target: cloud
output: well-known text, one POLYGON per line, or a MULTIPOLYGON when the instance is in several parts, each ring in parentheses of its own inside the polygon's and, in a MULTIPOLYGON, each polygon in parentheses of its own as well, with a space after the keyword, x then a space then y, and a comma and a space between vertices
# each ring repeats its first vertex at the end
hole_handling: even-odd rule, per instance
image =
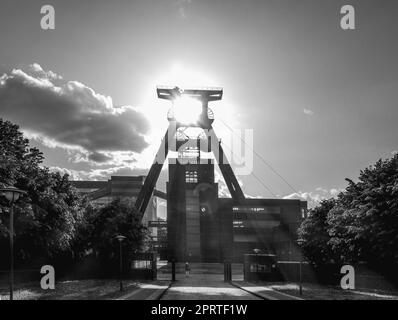
POLYGON ((107 156, 106 154, 98 152, 93 152, 88 155, 88 160, 100 163, 105 163, 112 160, 113 158, 111 156, 107 156))
POLYGON ((49 167, 49 169, 54 172, 59 172, 62 174, 68 174, 71 180, 106 180, 113 176, 131 176, 146 175, 148 170, 141 169, 137 169, 127 166, 123 165, 121 166, 113 166, 108 168, 92 169, 86 171, 84 170, 73 170, 56 166, 49 167))
POLYGON ((61 175, 68 174, 70 180, 84 180, 84 176, 83 171, 73 170, 70 169, 53 166, 54 167, 49 167, 49 170, 53 172, 59 172, 61 175))
POLYGON ((113 166, 108 168, 100 169, 94 169, 86 173, 88 180, 102 180, 106 178, 107 179, 111 176, 130 176, 145 175, 147 174, 147 170, 141 169, 135 169, 129 166, 121 165, 123 166, 113 166))
POLYGON ((223 177, 219 171, 216 167, 214 171, 215 175, 214 179, 217 184, 218 182, 218 196, 222 198, 231 198, 231 194, 230 193, 223 177))
MULTIPOLYGON (((215 171, 215 182, 218 183, 218 196, 221 198, 231 198, 231 195, 224 179, 222 175, 217 168, 215 171)), ((245 197, 251 199, 258 198, 262 198, 262 196, 258 195, 254 196, 246 193, 244 193, 245 197)), ((241 188, 243 189, 243 182, 237 175, 236 177, 241 188)))
POLYGON ((336 197, 341 192, 345 189, 341 189, 333 188, 329 190, 325 188, 319 187, 315 189, 315 192, 302 192, 300 191, 283 197, 283 199, 298 199, 309 202, 308 203, 308 207, 314 207, 318 205, 322 200, 324 200, 336 197))
POLYGON ((178 8, 179 15, 183 18, 185 19, 187 18, 186 11, 186 6, 192 3, 192 0, 176 0, 175 4, 178 8))
POLYGON ((304 201, 313 202, 320 202, 322 199, 322 197, 318 194, 310 192, 304 192, 298 191, 300 192, 293 193, 283 197, 283 199, 299 199, 304 201))
POLYGON ((303 111, 303 113, 309 116, 313 116, 314 114, 314 112, 312 110, 304 108, 303 111))
POLYGON ((5 74, 0 77, 0 110, 1 116, 20 125, 21 129, 50 147, 59 147, 69 150, 78 150, 87 160, 102 163, 111 160, 115 152, 140 152, 147 147, 145 136, 149 129, 149 123, 144 115, 131 106, 115 107, 111 97, 97 93, 91 88, 77 81, 65 81, 62 77, 51 71, 44 71, 40 65, 36 63, 23 69, 14 69, 9 74, 5 74))

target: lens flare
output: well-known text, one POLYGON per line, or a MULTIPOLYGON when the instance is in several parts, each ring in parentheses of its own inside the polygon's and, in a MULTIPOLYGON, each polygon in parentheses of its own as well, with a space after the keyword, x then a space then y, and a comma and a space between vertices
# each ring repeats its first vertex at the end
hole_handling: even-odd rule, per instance
POLYGON ((199 100, 190 97, 182 96, 174 101, 173 106, 173 113, 176 120, 181 123, 186 124, 193 124, 198 121, 202 111, 202 106, 199 100))

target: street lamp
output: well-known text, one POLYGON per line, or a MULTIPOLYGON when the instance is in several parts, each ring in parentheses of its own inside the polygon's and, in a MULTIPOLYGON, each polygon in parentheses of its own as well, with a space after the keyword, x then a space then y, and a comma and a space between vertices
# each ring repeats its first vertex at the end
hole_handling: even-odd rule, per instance
POLYGON ((10 249, 10 285, 9 283, 10 289, 10 300, 13 300, 14 282, 14 244, 13 240, 14 234, 14 203, 18 200, 20 196, 26 193, 26 192, 13 187, 0 188, 0 192, 10 203, 10 223, 9 227, 10 249))
POLYGON ((126 237, 122 235, 118 235, 114 237, 119 241, 119 259, 120 265, 119 272, 120 290, 121 291, 123 291, 123 281, 122 283, 123 278, 122 276, 123 270, 122 253, 122 243, 126 238, 126 237))
POLYGON ((297 241, 298 246, 299 244, 300 250, 300 255, 299 272, 299 294, 302 295, 302 264, 303 256, 301 246, 304 242, 304 239, 299 238, 297 241))

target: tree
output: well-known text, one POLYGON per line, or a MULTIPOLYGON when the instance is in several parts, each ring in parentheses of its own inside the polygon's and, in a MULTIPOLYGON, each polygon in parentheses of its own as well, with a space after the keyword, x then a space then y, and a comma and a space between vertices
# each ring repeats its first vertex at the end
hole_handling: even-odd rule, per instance
POLYGON ((29 140, 23 137, 23 135, 19 130, 18 126, 8 121, 3 121, 0 117, 0 185, 25 185, 37 171, 43 160, 43 154, 36 148, 29 148, 29 140))
POLYGON ((346 190, 338 195, 337 199, 331 199, 323 202, 317 207, 310 211, 309 217, 303 221, 299 233, 306 241, 303 246, 306 256, 314 263, 321 263, 331 258, 336 262, 347 263, 365 262, 369 265, 380 269, 398 266, 398 154, 389 159, 377 161, 376 164, 361 171, 357 183, 347 178, 348 184, 346 190))
POLYGON ((128 201, 124 201, 120 199, 116 199, 109 204, 103 207, 97 208, 90 208, 87 212, 85 223, 79 232, 80 236, 80 240, 83 245, 79 245, 80 249, 93 249, 101 259, 110 260, 114 255, 116 242, 115 236, 121 234, 127 238, 123 241, 126 254, 141 250, 147 238, 147 228, 143 226, 139 213, 128 201))
MULTIPOLYGON (((70 182, 67 175, 62 176, 58 173, 50 172, 48 168, 42 167, 43 155, 37 148, 30 148, 28 139, 24 138, 17 125, 0 119, 0 187, 12 185, 27 192, 26 196, 22 197, 15 205, 15 257, 20 260, 29 260, 39 257, 52 257, 58 253, 69 250, 76 231, 76 226, 80 223, 84 210, 84 203, 70 182)), ((3 253, 7 250, 8 232, 8 215, 3 213, 0 217, 0 248, 3 253)), ((4 198, 0 196, 0 211, 4 213, 8 212, 10 206, 4 198)), ((6 259, 2 259, 2 263, 6 263, 6 259)))
POLYGON ((335 206, 335 199, 323 200, 318 207, 316 207, 310 211, 308 216, 302 223, 298 231, 299 238, 304 239, 302 246, 305 256, 317 267, 327 264, 334 260, 333 254, 328 244, 330 237, 328 231, 327 218, 329 211, 335 206))
POLYGON ((330 242, 332 249, 340 253, 345 260, 353 262, 364 261, 371 265, 398 265, 398 154, 390 159, 379 160, 376 164, 365 169, 360 172, 359 180, 356 184, 350 180, 346 191, 339 196, 339 208, 332 210, 329 214, 329 233, 331 237, 330 242))

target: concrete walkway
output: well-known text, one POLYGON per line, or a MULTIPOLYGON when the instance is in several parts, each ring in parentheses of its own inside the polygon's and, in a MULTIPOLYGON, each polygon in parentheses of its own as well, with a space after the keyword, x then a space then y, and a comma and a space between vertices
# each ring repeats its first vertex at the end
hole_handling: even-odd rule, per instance
POLYGON ((165 290, 169 287, 170 283, 169 281, 155 281, 152 283, 144 283, 138 284, 136 289, 133 290, 118 298, 117 300, 158 300, 165 290))
POLYGON ((300 298, 292 295, 291 295, 277 291, 263 285, 257 285, 249 282, 243 281, 235 281, 231 284, 241 289, 254 294, 264 299, 269 300, 304 300, 300 298))
POLYGON ((260 300, 260 298, 253 295, 230 284, 223 281, 223 275, 215 274, 197 274, 195 273, 186 278, 184 274, 177 274, 176 282, 172 283, 169 289, 162 298, 162 300, 209 300, 213 299, 226 300, 260 300))

